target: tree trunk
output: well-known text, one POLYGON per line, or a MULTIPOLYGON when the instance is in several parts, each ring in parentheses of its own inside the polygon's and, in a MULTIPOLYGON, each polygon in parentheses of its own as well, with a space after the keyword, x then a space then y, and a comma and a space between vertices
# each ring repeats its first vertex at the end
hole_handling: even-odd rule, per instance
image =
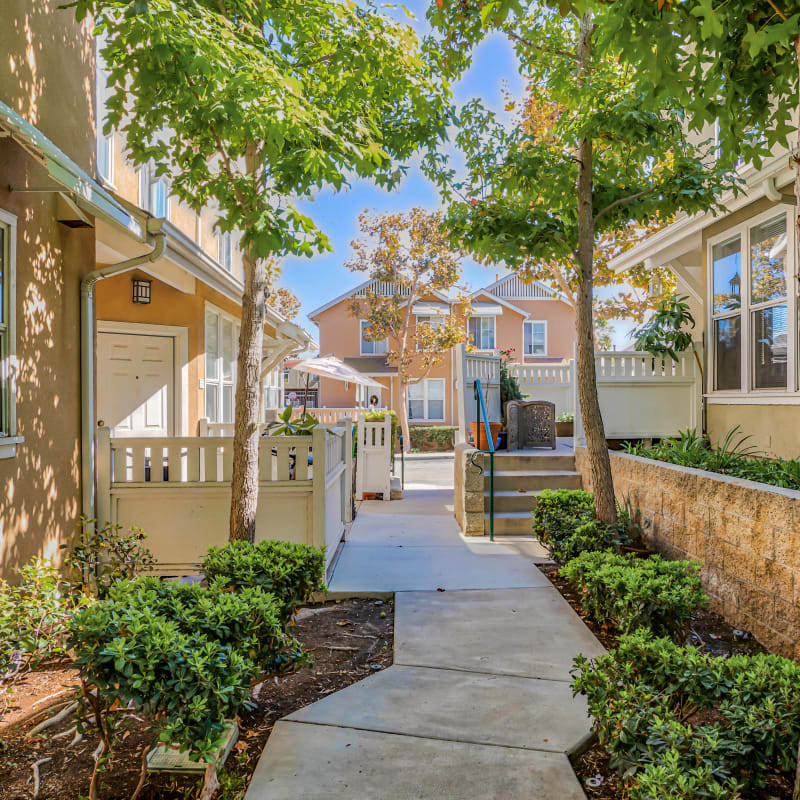
MULTIPOLYGON (((257 505, 258 501, 260 375, 266 305, 266 262, 262 259, 255 259, 249 252, 243 251, 244 285, 237 368, 237 381, 235 399, 235 422, 231 486, 230 539, 254 542, 257 505)), ((248 173, 257 170, 253 147, 249 147, 245 157, 248 173)))
POLYGON ((407 453, 411 446, 409 422, 408 421, 408 386, 404 379, 405 375, 398 372, 399 398, 399 407, 395 409, 398 416, 398 421, 403 437, 404 445, 404 449, 407 453))
MULTIPOLYGON (((582 139, 579 144, 578 202, 578 256, 580 275, 576 301, 577 371, 578 394, 590 461, 596 514, 603 523, 615 524, 617 517, 612 474, 597 390, 594 353, 593 318, 593 270, 594 236, 593 177, 593 144, 591 139, 582 139)), ((589 81, 591 58, 592 14, 586 13, 581 19, 577 52, 582 80, 589 81)))

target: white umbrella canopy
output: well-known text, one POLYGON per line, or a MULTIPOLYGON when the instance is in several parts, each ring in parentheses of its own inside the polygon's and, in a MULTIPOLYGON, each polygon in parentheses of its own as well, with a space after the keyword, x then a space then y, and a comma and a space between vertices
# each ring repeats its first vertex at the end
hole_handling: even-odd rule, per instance
POLYGON ((327 356, 301 360, 292 367, 297 371, 364 386, 381 388, 381 384, 352 368, 339 359, 333 356, 327 356))

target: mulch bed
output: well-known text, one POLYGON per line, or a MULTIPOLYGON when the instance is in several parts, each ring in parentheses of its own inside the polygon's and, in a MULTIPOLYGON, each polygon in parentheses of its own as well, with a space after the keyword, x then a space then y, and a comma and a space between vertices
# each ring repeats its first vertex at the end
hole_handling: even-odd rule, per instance
MULTIPOLYGON (((301 609, 291 632, 314 655, 314 668, 266 680, 253 688, 250 708, 242 711, 239 721, 240 736, 219 777, 221 787, 215 796, 233 800, 242 797, 274 725, 280 718, 389 666, 393 657, 394 604, 390 601, 352 599, 301 609)), ((10 706, 0 725, 0 800, 30 800, 33 796, 33 764, 42 759, 51 759, 39 765, 40 785, 37 800, 76 800, 87 795, 93 764, 92 755, 100 739, 90 728, 83 739, 72 746, 73 734, 54 738, 74 726, 74 721, 64 721, 29 740, 27 732, 60 708, 70 697, 61 693, 75 684, 75 672, 68 663, 50 663, 24 677, 15 687, 10 706)), ((123 800, 130 797, 138 783, 142 752, 153 742, 154 733, 142 716, 126 710, 120 713, 121 736, 108 771, 102 776, 100 800, 123 800)), ((203 779, 151 775, 138 800, 175 800, 195 797, 203 779)))
MULTIPOLYGON (((690 628, 690 643, 711 655, 726 657, 730 655, 766 653, 770 652, 747 631, 737 631, 718 614, 704 608, 693 616, 690 628)), ((589 800, 622 800, 623 788, 617 774, 609 765, 609 757, 605 750, 598 742, 594 742, 588 749, 572 758, 572 766, 589 800)), ((612 626, 598 623, 587 617, 581 605, 580 596, 573 586, 558 575, 558 565, 552 561, 537 565, 539 569, 545 574, 606 649, 615 649, 619 632, 612 626)), ((791 800, 793 787, 789 779, 781 775, 770 776, 765 787, 750 790, 741 796, 746 800, 791 800)), ((690 720, 689 723, 702 724, 701 720, 690 720)))

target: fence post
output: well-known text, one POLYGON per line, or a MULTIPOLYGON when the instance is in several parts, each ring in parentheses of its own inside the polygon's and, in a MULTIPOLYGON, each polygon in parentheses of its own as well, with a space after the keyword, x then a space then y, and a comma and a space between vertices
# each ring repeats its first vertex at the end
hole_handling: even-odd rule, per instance
POLYGON ((311 542, 314 546, 321 547, 325 545, 325 502, 326 480, 326 438, 328 434, 326 427, 318 426, 312 430, 312 456, 313 462, 312 485, 312 533, 311 542))
POLYGON ((357 428, 356 457, 356 500, 363 500, 364 472, 366 459, 364 449, 365 437, 366 435, 365 414, 359 414, 357 428))
POLYGON ((457 411, 457 418, 456 443, 461 443, 466 442, 466 391, 465 346, 462 342, 456 345, 455 359, 456 371, 457 411))
POLYGON ((110 494, 111 484, 111 429, 103 426, 97 428, 96 438, 97 442, 97 455, 96 459, 97 471, 97 496, 96 513, 99 526, 112 522, 111 515, 111 498, 110 494))
POLYGON ((202 438, 209 435, 209 422, 208 418, 204 417, 199 419, 199 434, 202 438))
POLYGON ((353 521, 353 514, 352 516, 353 504, 351 494, 353 490, 353 420, 349 417, 345 417, 340 421, 344 427, 344 436, 343 441, 345 468, 344 503, 344 518, 345 523, 349 523, 353 521))

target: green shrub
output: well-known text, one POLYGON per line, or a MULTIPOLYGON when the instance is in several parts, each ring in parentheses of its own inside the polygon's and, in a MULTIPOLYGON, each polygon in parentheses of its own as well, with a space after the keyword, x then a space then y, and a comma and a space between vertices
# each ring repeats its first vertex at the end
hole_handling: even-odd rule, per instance
POLYGON ((679 465, 755 481, 785 488, 800 489, 800 459, 783 459, 771 460, 755 457, 754 449, 747 444, 748 436, 739 435, 738 426, 728 432, 717 441, 713 448, 708 440, 692 429, 685 430, 676 438, 666 438, 648 447, 640 443, 626 443, 622 448, 627 453, 679 465))
POLYGON ((613 552, 584 552, 559 569, 559 574, 580 590, 583 607, 589 616, 599 622, 611 622, 624 633, 629 633, 641 627, 647 628, 657 635, 668 634, 674 637, 685 637, 686 628, 695 610, 706 604, 708 600, 701 587, 699 575, 700 562, 666 561, 657 554, 643 560, 632 555, 620 555, 613 552))
POLYGON ((688 646, 677 645, 668 638, 653 638, 649 632, 642 630, 620 639, 617 649, 591 662, 581 655, 575 661, 573 691, 586 696, 596 735, 611 757, 611 766, 631 778, 636 798, 663 797, 735 797, 734 782, 760 786, 768 774, 776 770, 791 774, 795 767, 800 730, 800 664, 774 655, 736 655, 725 659, 708 655, 688 646), (718 784, 717 794, 691 794, 688 789, 693 771, 700 769, 698 781, 706 774, 718 784))
POLYGON ((721 781, 715 776, 711 767, 705 763, 688 769, 681 763, 682 755, 676 748, 671 748, 663 754, 663 764, 647 764, 637 776, 626 795, 627 800, 741 800, 740 783, 731 778, 721 781))
POLYGON ((443 451, 452 450, 454 446, 456 427, 452 426, 417 426, 415 425, 410 427, 411 448, 414 450, 438 450, 443 451))
POLYGON ((325 563, 324 550, 310 546, 273 540, 266 540, 254 544, 243 541, 233 541, 222 547, 211 547, 201 566, 209 583, 233 588, 238 591, 251 587, 259 587, 273 594, 281 623, 285 628, 296 608, 308 601, 312 593, 325 590, 325 563))
POLYGON ((101 734, 111 728, 108 712, 115 703, 125 706, 130 703, 150 717, 160 730, 159 738, 168 745, 177 744, 181 750, 190 750, 193 758, 209 759, 221 743, 228 723, 249 696, 252 682, 264 674, 281 672, 310 660, 296 641, 284 633, 279 604, 261 587, 247 587, 238 592, 161 581, 156 578, 141 578, 135 581, 121 581, 112 586, 107 600, 93 604, 74 615, 69 624, 69 645, 76 653, 76 662, 85 688, 93 687, 97 692, 84 691, 84 698, 100 719, 101 734))
POLYGON ((111 585, 118 580, 129 580, 150 569, 156 561, 145 543, 147 536, 140 528, 133 526, 129 532, 123 532, 123 526, 109 523, 102 525, 82 515, 79 522, 80 533, 76 542, 61 546, 65 551, 64 564, 70 572, 70 578, 81 592, 88 595, 96 594, 99 598, 105 597, 111 585))
POLYGON ((0 579, 0 690, 6 699, 16 679, 49 658, 63 654, 66 637, 66 623, 71 612, 71 603, 65 593, 58 571, 51 562, 34 559, 18 570, 20 581, 16 586, 0 579))
POLYGON ((614 545, 615 536, 612 529, 594 519, 594 504, 593 495, 587 491, 559 489, 555 491, 545 490, 539 495, 533 515, 533 524, 535 536, 547 547, 552 558, 561 563, 569 560, 585 550, 602 550, 614 545))
POLYGON ((574 412, 563 412, 557 416, 557 421, 562 422, 574 422, 574 412))

